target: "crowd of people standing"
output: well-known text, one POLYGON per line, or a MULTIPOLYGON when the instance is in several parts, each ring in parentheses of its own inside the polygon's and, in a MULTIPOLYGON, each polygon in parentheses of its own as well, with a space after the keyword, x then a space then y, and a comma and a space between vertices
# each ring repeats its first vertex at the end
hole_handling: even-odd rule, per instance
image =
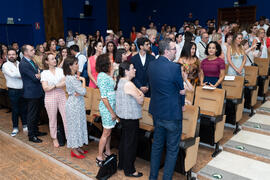
POLYGON ((152 115, 155 128, 152 147, 150 179, 157 179, 161 155, 166 142, 167 153, 165 162, 164 179, 171 179, 177 157, 182 129, 182 113, 185 109, 184 105, 191 103, 185 100, 185 90, 193 91, 194 87, 207 85, 216 88, 222 88, 221 84, 226 74, 225 68, 228 64, 228 75, 239 76, 245 76, 245 66, 253 65, 255 57, 267 58, 270 47, 270 32, 269 23, 262 16, 259 21, 250 25, 248 29, 243 29, 240 24, 224 22, 218 28, 213 20, 208 21, 206 27, 200 26, 198 19, 193 22, 185 22, 178 32, 175 26, 163 25, 159 33, 153 22, 149 23, 149 29, 143 26, 138 33, 134 25, 128 39, 124 37, 121 30, 116 34, 111 30, 107 30, 107 35, 104 39, 98 29, 94 35, 74 34, 70 30, 66 38, 52 39, 36 46, 24 45, 19 49, 18 43, 14 42, 9 49, 3 44, 0 53, 0 65, 6 79, 12 110, 13 129, 10 136, 15 136, 19 132, 18 123, 19 116, 21 116, 23 131, 28 132, 29 141, 36 143, 43 142, 38 136, 44 136, 48 133, 39 131, 38 125, 40 109, 44 105, 48 115, 50 134, 54 147, 60 147, 56 136, 57 128, 57 112, 59 111, 61 115, 67 140, 67 148, 71 148, 71 156, 82 160, 88 152, 82 148, 88 144, 88 136, 85 109, 84 95, 86 94, 86 87, 98 88, 101 95, 99 109, 102 121, 103 131, 100 138, 96 164, 101 167, 106 157, 111 155, 110 144, 112 130, 119 121, 122 126, 122 131, 119 150, 119 169, 123 169, 126 176, 133 177, 141 177, 143 173, 137 172, 134 165, 138 141, 139 120, 142 116, 141 108, 145 97, 151 97, 149 111, 152 115))

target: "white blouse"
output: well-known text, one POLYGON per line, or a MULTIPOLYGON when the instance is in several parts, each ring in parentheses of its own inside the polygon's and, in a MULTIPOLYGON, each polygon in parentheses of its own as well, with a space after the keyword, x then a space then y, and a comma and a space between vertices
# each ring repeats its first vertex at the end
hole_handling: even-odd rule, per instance
POLYGON ((65 77, 62 69, 61 68, 57 68, 56 66, 55 70, 55 74, 53 74, 50 70, 46 70, 42 71, 41 76, 41 82, 47 81, 49 86, 55 85, 59 83, 62 79, 63 78, 65 77))

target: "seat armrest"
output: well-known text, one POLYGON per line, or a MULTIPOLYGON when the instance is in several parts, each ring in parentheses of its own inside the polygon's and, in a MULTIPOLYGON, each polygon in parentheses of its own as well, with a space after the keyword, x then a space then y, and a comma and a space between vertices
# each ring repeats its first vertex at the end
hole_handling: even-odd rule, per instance
POLYGON ((196 138, 192 137, 190 138, 188 138, 180 141, 179 147, 183 149, 187 149, 189 147, 193 146, 195 144, 196 138))

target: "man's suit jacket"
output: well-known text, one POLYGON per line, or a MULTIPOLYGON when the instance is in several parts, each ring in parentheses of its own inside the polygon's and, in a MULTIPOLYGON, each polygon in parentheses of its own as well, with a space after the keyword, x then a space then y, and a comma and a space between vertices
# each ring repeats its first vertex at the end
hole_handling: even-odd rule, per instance
POLYGON ((131 62, 136 70, 136 74, 134 78, 132 80, 136 87, 140 89, 143 86, 147 86, 149 87, 149 91, 144 95, 148 97, 150 96, 150 87, 148 82, 147 73, 148 67, 150 62, 155 60, 155 57, 147 53, 146 54, 146 59, 145 64, 143 67, 139 53, 138 54, 134 56, 131 58, 131 62))
POLYGON ((36 78, 35 74, 39 73, 38 72, 38 67, 39 66, 35 65, 36 68, 33 67, 30 62, 23 57, 19 65, 19 70, 22 78, 23 84, 23 94, 24 98, 30 98, 28 99, 34 98, 39 98, 43 96, 43 91, 40 80, 36 78))
POLYGON ((150 62, 149 66, 148 71, 149 82, 151 87, 151 97, 149 109, 149 113, 155 118, 166 120, 182 120, 182 106, 184 106, 184 101, 185 97, 180 94, 180 90, 184 89, 180 65, 172 62, 163 56, 160 56, 157 60, 150 62))

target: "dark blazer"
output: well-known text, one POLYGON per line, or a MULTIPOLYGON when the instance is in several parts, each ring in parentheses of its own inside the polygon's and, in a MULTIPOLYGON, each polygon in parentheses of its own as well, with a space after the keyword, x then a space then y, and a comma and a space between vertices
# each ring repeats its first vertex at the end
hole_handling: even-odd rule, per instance
POLYGON ((166 58, 164 56, 160 56, 157 60, 150 62, 149 66, 148 71, 149 82, 151 87, 151 97, 149 109, 149 113, 155 118, 166 120, 182 120, 182 106, 184 106, 185 97, 180 94, 180 90, 184 89, 180 65, 170 61, 166 58))
POLYGON ((135 84, 137 88, 139 88, 143 86, 147 86, 149 87, 149 91, 145 94, 145 96, 150 97, 150 88, 147 76, 147 72, 148 68, 150 62, 155 60, 155 57, 147 53, 146 54, 146 59, 145 64, 143 67, 139 53, 138 54, 134 56, 131 58, 131 62, 136 70, 136 74, 134 78, 132 80, 134 84, 135 84))
POLYGON ((36 69, 32 66, 30 62, 23 57, 19 65, 19 70, 22 78, 23 84, 23 94, 24 98, 39 98, 43 96, 43 91, 40 80, 35 77, 35 73, 36 75, 38 72, 38 67, 39 66, 35 65, 36 69))

